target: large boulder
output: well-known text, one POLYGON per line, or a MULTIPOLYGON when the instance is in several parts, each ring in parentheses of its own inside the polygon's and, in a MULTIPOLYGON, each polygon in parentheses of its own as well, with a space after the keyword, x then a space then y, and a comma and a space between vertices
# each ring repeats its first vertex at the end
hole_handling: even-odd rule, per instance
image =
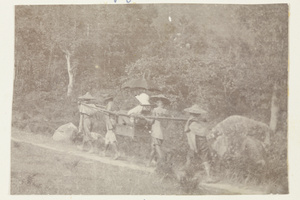
POLYGON ((247 159, 250 163, 263 166, 266 164, 266 156, 265 149, 262 143, 256 139, 251 137, 245 137, 247 138, 243 141, 241 151, 242 156, 247 159))
POLYGON ((227 118, 215 126, 212 130, 208 137, 209 138, 214 138, 211 142, 211 146, 214 151, 223 159, 230 158, 241 158, 245 159, 245 158, 253 163, 258 163, 265 164, 265 147, 269 146, 270 140, 270 135, 271 131, 269 127, 264 123, 253 120, 246 117, 234 115, 227 118))
POLYGON ((53 137, 52 135, 53 140, 58 141, 64 141, 69 142, 71 141, 71 137, 78 132, 78 130, 76 126, 72 123, 67 123, 69 124, 65 124, 61 126, 54 132, 53 137))

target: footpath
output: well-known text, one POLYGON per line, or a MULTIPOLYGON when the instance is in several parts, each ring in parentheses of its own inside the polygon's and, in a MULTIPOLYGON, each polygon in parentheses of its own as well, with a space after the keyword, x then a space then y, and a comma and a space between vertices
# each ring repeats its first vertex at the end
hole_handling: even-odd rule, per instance
POLYGON ((81 157, 83 158, 101 162, 101 163, 108 164, 116 166, 128 168, 133 170, 137 170, 145 172, 153 173, 154 172, 154 168, 146 167, 137 165, 134 163, 126 160, 113 160, 112 158, 108 157, 102 157, 98 155, 94 154, 90 154, 86 152, 83 152, 77 149, 75 145, 70 142, 71 143, 62 142, 58 142, 54 141, 51 137, 44 136, 39 134, 34 134, 26 132, 21 131, 13 128, 12 133, 11 140, 15 142, 18 142, 30 144, 36 146, 47 149, 72 155, 81 157))
MULTIPOLYGON (((62 142, 58 142, 54 141, 51 137, 44 136, 39 134, 34 134, 26 132, 13 128, 12 127, 11 139, 13 142, 30 144, 38 147, 55 151, 72 155, 99 162, 106 164, 122 167, 134 170, 142 171, 148 173, 154 173, 156 168, 143 166, 128 160, 114 160, 109 157, 102 157, 98 155, 94 154, 88 154, 87 152, 83 152, 77 149, 75 145, 71 143, 62 142)), ((212 184, 205 183, 201 183, 201 187, 205 187, 206 189, 219 190, 223 190, 225 194, 249 194, 253 195, 262 194, 267 194, 262 191, 257 191, 250 189, 246 188, 238 187, 232 185, 220 183, 210 183, 212 184)))

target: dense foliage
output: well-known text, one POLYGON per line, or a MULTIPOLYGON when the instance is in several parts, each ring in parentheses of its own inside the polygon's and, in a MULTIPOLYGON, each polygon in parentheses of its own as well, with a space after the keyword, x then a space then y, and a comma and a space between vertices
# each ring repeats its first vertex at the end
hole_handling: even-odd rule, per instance
POLYGON ((288 40, 287 6, 282 5, 237 6, 219 5, 117 5, 83 6, 16 6, 16 26, 15 95, 36 91, 66 90, 68 81, 67 65, 65 57, 67 53, 71 55, 71 61, 72 71, 75 75, 75 90, 81 94, 94 88, 119 88, 123 82, 134 77, 140 77, 144 74, 159 83, 165 93, 169 94, 173 99, 174 108, 182 108, 180 104, 192 103, 196 102, 219 114, 243 114, 254 110, 264 115, 264 121, 268 118, 273 85, 278 84, 280 89, 280 102, 282 111, 286 111, 288 40))
MULTIPOLYGON (((279 107, 277 132, 272 139, 276 152, 284 157, 271 159, 272 161, 279 160, 286 162, 287 101, 288 37, 288 6, 283 4, 267 5, 198 5, 152 4, 146 5, 131 4, 127 5, 105 5, 15 6, 15 43, 14 122, 20 127, 25 128, 30 122, 45 123, 51 133, 58 125, 71 121, 75 123, 78 116, 76 104, 69 104, 75 101, 76 97, 89 91, 95 96, 108 91, 117 95, 117 103, 121 104, 130 97, 127 92, 119 89, 124 82, 133 78, 144 76, 155 81, 172 101, 171 108, 179 114, 183 108, 195 103, 208 110, 210 119, 214 124, 233 114, 244 115, 268 124, 270 120, 272 96, 276 96, 275 106, 279 107), (69 72, 75 76, 74 90, 70 98, 66 98, 69 79, 69 72), (68 57, 70 62, 70 70, 66 69, 68 57), (17 117, 16 112, 24 113, 17 117)), ((278 168, 285 171, 286 163, 278 168)))

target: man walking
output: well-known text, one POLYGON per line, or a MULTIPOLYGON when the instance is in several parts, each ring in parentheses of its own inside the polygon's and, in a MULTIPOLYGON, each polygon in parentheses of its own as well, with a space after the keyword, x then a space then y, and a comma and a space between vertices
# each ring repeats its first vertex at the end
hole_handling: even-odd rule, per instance
POLYGON ((95 152, 94 148, 93 141, 94 140, 91 134, 92 126, 91 116, 95 114, 97 111, 97 107, 93 104, 90 102, 93 100, 95 100, 95 98, 91 96, 89 92, 85 93, 87 94, 77 98, 79 99, 78 106, 80 114, 79 129, 79 131, 78 132, 83 134, 83 140, 81 145, 77 146, 80 150, 84 150, 84 146, 87 144, 90 148, 91 149, 87 152, 89 153, 93 153, 95 152))
MULTIPOLYGON (((210 172, 210 163, 211 159, 210 152, 208 144, 206 137, 208 133, 208 131, 205 126, 204 121, 205 121, 202 115, 208 112, 202 109, 197 105, 193 105, 193 106, 185 109, 184 111, 189 112, 190 116, 185 126, 184 131, 186 133, 189 146, 189 150, 187 156, 187 160, 185 165, 185 169, 196 168, 199 161, 198 159, 200 158, 203 165, 205 169, 205 171, 207 175, 207 182, 213 182, 210 172)), ((191 169, 194 170, 196 169, 191 169)))

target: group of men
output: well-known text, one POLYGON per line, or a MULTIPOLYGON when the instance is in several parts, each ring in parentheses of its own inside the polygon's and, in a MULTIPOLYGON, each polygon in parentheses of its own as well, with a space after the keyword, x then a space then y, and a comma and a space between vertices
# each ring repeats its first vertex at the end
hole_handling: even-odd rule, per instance
MULTIPOLYGON (((146 93, 142 93, 134 97, 139 101, 139 105, 138 105, 127 112, 131 124, 139 123, 137 121, 141 119, 146 122, 147 126, 151 126, 150 133, 151 131, 151 147, 150 158, 147 165, 150 166, 155 157, 158 163, 163 157, 162 145, 164 140, 164 134, 166 134, 166 128, 162 122, 162 118, 168 116, 168 112, 166 108, 166 105, 170 104, 170 100, 162 94, 149 97, 146 93), (153 104, 157 104, 155 108, 153 108, 153 104)), ((190 115, 185 125, 184 129, 189 147, 186 159, 186 163, 183 169, 188 169, 199 164, 200 158, 208 178, 210 180, 210 154, 206 136, 208 131, 205 127, 205 118, 202 116, 207 112, 201 108, 197 104, 185 109, 190 115)), ((99 111, 98 107, 90 102, 95 99, 88 93, 83 96, 79 97, 80 102, 79 107, 80 117, 79 132, 83 134, 83 140, 82 145, 78 146, 79 149, 83 150, 84 145, 88 144, 91 148, 88 153, 96 152, 93 148, 93 138, 91 130, 92 126, 90 116, 99 111)), ((120 156, 118 145, 115 133, 116 123, 116 117, 117 113, 113 115, 112 109, 114 97, 109 95, 104 97, 105 109, 105 122, 106 126, 105 145, 105 151, 100 153, 105 156, 109 146, 112 146, 115 152, 114 159, 118 159, 120 156)))
MULTIPOLYGON (((98 151, 96 150, 97 146, 94 143, 98 136, 93 135, 92 129, 92 125, 91 117, 99 111, 99 107, 92 102, 96 99, 89 94, 91 93, 87 93, 77 99, 79 99, 78 105, 80 116, 79 124, 78 133, 82 135, 83 139, 82 144, 77 146, 80 150, 84 150, 85 145, 90 147, 89 153, 95 153, 98 151)), ((114 131, 116 125, 116 121, 113 115, 109 114, 112 109, 113 105, 113 96, 107 95, 104 98, 104 104, 107 105, 103 107, 108 113, 105 113, 105 124, 106 128, 105 143, 105 150, 101 154, 105 155, 110 145, 114 149, 115 153, 114 159, 118 159, 120 157, 120 153, 118 149, 117 140, 114 131)))

